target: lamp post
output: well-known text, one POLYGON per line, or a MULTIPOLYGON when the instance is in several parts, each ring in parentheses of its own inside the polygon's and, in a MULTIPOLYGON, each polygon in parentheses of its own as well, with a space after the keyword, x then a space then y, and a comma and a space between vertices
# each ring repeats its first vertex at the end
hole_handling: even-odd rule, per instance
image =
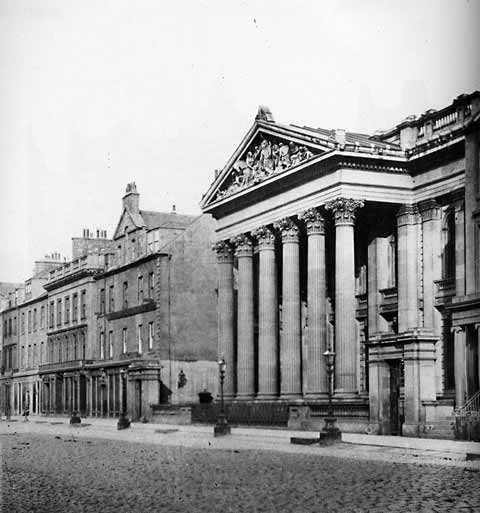
POLYGON ((320 433, 320 444, 332 444, 337 440, 341 439, 341 432, 335 424, 336 422, 336 417, 334 416, 332 400, 333 390, 333 376, 336 353, 328 349, 324 353, 327 368, 328 388, 329 401, 328 406, 328 412, 325 418, 325 425, 320 433))
POLYGON ((214 436, 221 436, 225 435, 230 434, 230 427, 227 420, 225 413, 224 404, 224 382, 226 370, 226 363, 223 357, 222 359, 217 362, 219 366, 220 384, 220 413, 217 419, 217 422, 214 428, 214 436))
POLYGON ((127 369, 120 369, 120 377, 122 388, 122 401, 121 410, 117 424, 117 430, 125 429, 130 427, 130 420, 127 415, 127 373, 128 373, 127 369))

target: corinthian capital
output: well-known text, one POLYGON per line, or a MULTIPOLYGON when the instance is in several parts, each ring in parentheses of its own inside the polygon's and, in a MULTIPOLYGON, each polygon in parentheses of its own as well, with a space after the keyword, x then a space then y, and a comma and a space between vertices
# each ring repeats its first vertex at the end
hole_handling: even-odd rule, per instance
POLYGON ((364 206, 364 202, 361 200, 357 200, 350 198, 337 198, 330 201, 325 204, 326 210, 330 210, 334 216, 335 223, 336 225, 343 224, 353 224, 356 216, 356 211, 364 206))
POLYGON ((235 256, 239 257, 248 256, 252 256, 253 252, 253 242, 251 238, 246 234, 242 234, 235 237, 230 240, 231 244, 235 247, 235 256))
POLYGON ((311 208, 301 213, 298 217, 304 222, 306 226, 308 235, 319 234, 324 234, 324 219, 321 213, 315 208, 311 208))
POLYGON ((233 248, 228 240, 222 240, 213 244, 212 248, 216 253, 218 263, 219 262, 229 262, 233 261, 233 248))
POLYGON ((255 230, 251 233, 253 237, 257 240, 258 246, 260 250, 265 249, 274 249, 275 243, 275 236, 272 230, 266 226, 261 226, 255 230))
POLYGON ((273 225, 275 229, 279 231, 282 238, 282 242, 298 242, 298 238, 299 230, 298 226, 295 224, 291 218, 286 217, 280 220, 273 225))

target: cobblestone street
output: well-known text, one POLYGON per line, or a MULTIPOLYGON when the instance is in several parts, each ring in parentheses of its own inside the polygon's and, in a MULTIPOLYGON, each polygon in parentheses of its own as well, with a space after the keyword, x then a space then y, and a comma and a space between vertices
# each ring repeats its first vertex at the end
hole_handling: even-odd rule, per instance
POLYGON ((476 468, 365 460, 309 454, 306 447, 299 448, 300 452, 248 449, 200 449, 193 447, 117 440, 113 430, 111 439, 86 437, 66 428, 57 432, 24 432, 20 429, 1 432, 2 456, 2 512, 139 512, 357 512, 414 511, 435 512, 478 511, 480 504, 480 474, 476 468))

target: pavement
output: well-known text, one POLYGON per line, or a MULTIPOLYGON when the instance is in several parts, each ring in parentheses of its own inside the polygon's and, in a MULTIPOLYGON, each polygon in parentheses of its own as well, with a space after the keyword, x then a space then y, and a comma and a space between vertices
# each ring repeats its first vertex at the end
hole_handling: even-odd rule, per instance
POLYGON ((332 446, 304 445, 291 444, 291 438, 318 438, 318 432, 301 431, 275 428, 269 429, 258 427, 232 427, 230 435, 213 438, 213 426, 202 424, 182 425, 150 423, 132 423, 129 429, 117 431, 117 419, 109 418, 83 418, 81 425, 70 425, 68 417, 31 417, 28 422, 24 422, 23 417, 18 416, 6 421, 0 422, 0 434, 4 432, 63 434, 71 434, 77 437, 89 437, 138 442, 142 442, 202 449, 252 449, 304 454, 311 454, 380 461, 390 461, 457 466, 480 471, 480 443, 459 441, 355 434, 351 433, 342 433, 342 441, 332 446))
MULTIPOLYGON (((18 418, 0 422, 1 465, 0 510, 11 513, 149 513, 237 513, 400 512, 480 512, 480 459, 473 459, 479 445, 417 439, 405 439, 389 442, 406 446, 366 445, 361 437, 355 443, 346 440, 331 446, 290 444, 291 436, 313 436, 317 434, 278 429, 232 428, 232 435, 214 438, 212 425, 133 424, 129 429, 117 431, 115 419, 82 419, 82 426, 71 426, 67 417, 32 417, 27 423, 18 418)), ((395 437, 381 437, 384 443, 395 437)))

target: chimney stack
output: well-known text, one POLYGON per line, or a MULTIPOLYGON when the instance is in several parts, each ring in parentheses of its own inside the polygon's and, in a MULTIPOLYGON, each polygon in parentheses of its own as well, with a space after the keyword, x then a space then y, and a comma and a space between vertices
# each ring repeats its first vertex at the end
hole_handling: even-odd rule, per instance
POLYGON ((139 194, 137 191, 135 182, 132 182, 127 185, 126 189, 126 193, 123 198, 123 205, 126 210, 133 213, 139 213, 139 194))

